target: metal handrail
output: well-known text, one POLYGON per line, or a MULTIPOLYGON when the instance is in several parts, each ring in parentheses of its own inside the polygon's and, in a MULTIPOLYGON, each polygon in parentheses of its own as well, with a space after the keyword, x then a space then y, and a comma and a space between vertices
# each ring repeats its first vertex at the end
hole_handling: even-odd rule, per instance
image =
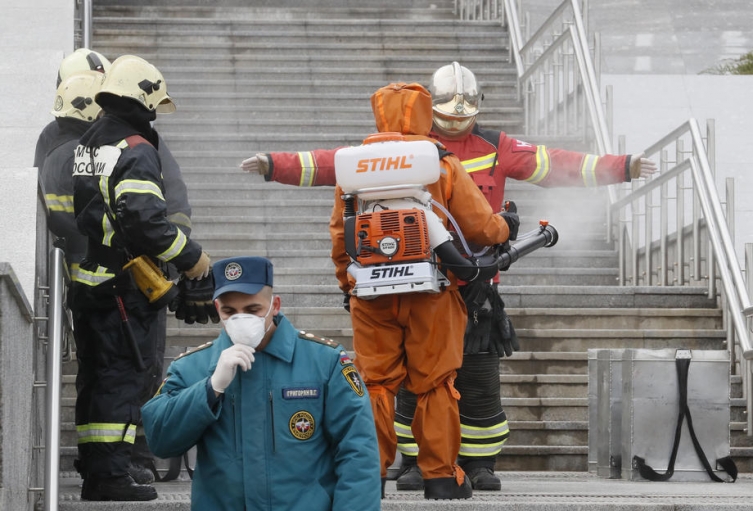
POLYGON ((747 414, 747 434, 753 437, 753 399, 751 395, 753 348, 746 316, 753 314, 748 288, 735 252, 729 226, 733 212, 724 213, 708 155, 714 149, 713 129, 709 129, 705 145, 698 123, 695 119, 690 119, 643 151, 649 157, 658 155, 661 173, 610 205, 610 217, 617 218, 618 246, 620 265, 619 283, 637 285, 642 274, 645 285, 652 285, 654 255, 659 259, 656 265, 656 284, 664 286, 673 284, 681 286, 708 279, 708 297, 714 299, 717 295, 715 273, 718 269, 721 284, 722 311, 729 316, 727 346, 734 367, 738 346, 742 358, 739 362, 747 414), (667 277, 670 272, 668 252, 673 247, 675 251, 675 266, 673 282, 667 277), (657 208, 659 212, 660 231, 656 238, 652 232, 657 208), (685 224, 685 209, 693 207, 693 215, 690 226, 685 224), (684 196, 690 189, 697 203, 685 205, 684 196), (701 242, 701 227, 704 223, 709 245, 701 242), (675 233, 669 230, 669 217, 673 212, 675 217, 675 233), (625 241, 628 226, 620 223, 631 224, 632 232, 630 243, 625 241), (675 183, 675 196, 670 198, 669 189, 670 183, 675 183), (631 221, 624 218, 628 208, 633 208, 631 221), (631 275, 626 275, 626 263, 631 260, 631 275), (691 269, 691 275, 686 278, 684 271, 687 264, 691 269), (705 259, 707 276, 702 275, 702 263, 705 259), (692 243, 692 248, 687 252, 684 247, 686 241, 692 243), (690 188, 684 181, 688 173, 691 177, 690 188), (684 143, 689 136, 691 146, 686 150, 684 143), (691 239, 687 241, 685 232, 689 227, 691 239), (673 146, 675 155, 674 162, 669 154, 673 146), (660 203, 652 203, 657 194, 660 203), (644 209, 638 211, 642 200, 644 209))
POLYGON ((58 248, 53 248, 50 253, 49 264, 49 297, 47 330, 48 340, 46 386, 46 422, 47 428, 45 434, 45 511, 54 511, 58 510, 59 494, 60 432, 61 420, 62 354, 66 331, 64 319, 64 298, 66 267, 64 252, 58 248))
MULTIPOLYGON (((700 223, 705 220, 710 244, 707 255, 709 298, 716 298, 716 271, 718 267, 722 286, 722 307, 731 317, 727 346, 734 364, 736 350, 739 345, 742 358, 740 362, 746 406, 748 435, 753 437, 753 354, 746 316, 753 317, 753 308, 734 248, 727 219, 723 213, 710 162, 714 153, 714 137, 712 128, 707 135, 708 153, 696 121, 692 119, 644 151, 647 157, 659 152, 670 142, 676 141, 676 166, 672 169, 662 168, 660 174, 638 189, 633 183, 634 192, 627 198, 618 201, 616 184, 608 188, 610 206, 607 211, 607 239, 612 240, 612 226, 617 225, 620 267, 620 284, 625 286, 626 230, 620 228, 621 216, 628 206, 633 207, 637 198, 645 198, 643 214, 634 214, 632 243, 634 271, 633 285, 638 282, 637 239, 640 228, 637 216, 644 216, 646 280, 651 284, 652 227, 650 223, 652 206, 648 202, 649 194, 659 192, 665 202, 668 181, 685 172, 691 173, 697 203, 704 216, 692 222, 693 248, 688 263, 693 265, 694 273, 699 278, 701 271, 700 223), (689 132, 691 139, 691 157, 687 159, 680 138, 689 132)), ((547 89, 544 85, 547 80, 556 82, 549 60, 563 47, 571 47, 577 63, 581 82, 572 95, 583 94, 595 142, 600 154, 612 153, 611 140, 602 103, 597 76, 588 46, 582 15, 576 0, 564 0, 527 42, 522 39, 517 8, 514 0, 503 0, 510 34, 511 48, 519 76, 518 90, 526 94, 526 134, 542 125, 546 131, 550 126, 549 117, 531 124, 529 111, 538 86, 544 91, 544 116, 552 117, 557 129, 560 111, 566 111, 567 103, 548 105, 552 95, 557 99, 558 89, 547 89), (573 18, 563 25, 562 33, 553 33, 569 8, 573 18)), ((662 267, 658 285, 667 285, 667 249, 670 236, 676 236, 679 285, 685 285, 683 274, 686 262, 683 244, 683 224, 672 235, 667 231, 668 211, 661 210, 659 242, 662 267)), ((678 191, 677 214, 682 216, 683 200, 678 191)), ((727 214, 732 224, 733 210, 727 214)))

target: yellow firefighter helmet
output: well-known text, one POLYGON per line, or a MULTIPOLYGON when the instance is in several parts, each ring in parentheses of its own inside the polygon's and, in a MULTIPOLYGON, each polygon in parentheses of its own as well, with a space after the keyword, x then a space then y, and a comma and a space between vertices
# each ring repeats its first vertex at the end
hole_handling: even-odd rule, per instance
POLYGON ((109 69, 111 65, 110 61, 100 53, 86 48, 79 48, 62 60, 58 71, 57 86, 70 75, 77 72, 88 70, 106 73, 109 69))
POLYGON ((439 134, 451 139, 461 138, 470 132, 475 124, 479 109, 479 103, 482 96, 475 76, 470 70, 456 62, 452 62, 452 64, 443 66, 436 70, 431 79, 429 90, 432 96, 434 129, 439 134))
POLYGON ((175 111, 176 107, 167 92, 167 87, 164 77, 156 67, 140 57, 132 55, 124 55, 116 59, 107 73, 101 88, 95 99, 99 98, 100 94, 110 94, 121 97, 133 99, 149 110, 161 113, 171 113, 175 111))
POLYGON ((99 115, 101 108, 94 100, 95 95, 100 89, 104 76, 101 72, 87 70, 74 73, 65 78, 58 87, 51 113, 56 117, 62 117, 80 119, 92 123, 99 115))

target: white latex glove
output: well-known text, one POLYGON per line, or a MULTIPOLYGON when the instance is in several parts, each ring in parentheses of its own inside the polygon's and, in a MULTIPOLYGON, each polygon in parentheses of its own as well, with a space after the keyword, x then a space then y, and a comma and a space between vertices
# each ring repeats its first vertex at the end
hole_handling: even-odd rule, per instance
POLYGON ((248 345, 235 344, 234 345, 222 351, 215 370, 210 380, 213 390, 218 393, 223 393, 235 377, 237 367, 244 371, 250 370, 255 359, 254 354, 255 350, 248 345))
POLYGON ((648 177, 657 171, 656 163, 649 159, 643 157, 644 153, 631 155, 630 166, 630 175, 632 179, 644 178, 648 177))
POLYGON ((242 170, 252 173, 257 173, 263 176, 267 174, 269 169, 269 162, 267 157, 262 153, 257 153, 256 155, 250 158, 243 160, 240 166, 242 170))

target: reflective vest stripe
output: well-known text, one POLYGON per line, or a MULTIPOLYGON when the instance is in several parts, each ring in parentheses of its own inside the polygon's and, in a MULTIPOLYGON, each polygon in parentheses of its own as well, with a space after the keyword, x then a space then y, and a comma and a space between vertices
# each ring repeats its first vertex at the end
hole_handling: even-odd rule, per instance
POLYGON ((599 157, 595 155, 590 154, 586 154, 583 161, 581 168, 581 174, 583 178, 583 181, 586 187, 593 187, 597 186, 596 171, 596 166, 598 162, 599 157))
POLYGON ((489 169, 493 166, 496 156, 496 152, 483 156, 472 159, 462 161, 462 163, 466 171, 466 172, 470 173, 489 169))
POLYGON ((109 186, 109 180, 108 176, 100 176, 99 183, 99 187, 105 206, 105 214, 103 215, 102 226, 103 232, 102 245, 107 246, 112 246, 112 242, 115 232, 112 224, 107 213, 107 209, 110 203, 109 186))
POLYGON ((299 152, 298 154, 301 166, 301 178, 298 186, 307 187, 313 186, 314 179, 316 174, 316 165, 312 152, 299 152))
POLYGON ((109 443, 124 442, 134 444, 136 435, 136 425, 122 423, 91 423, 76 426, 78 437, 78 444, 93 443, 109 443))
POLYGON ((538 146, 536 156, 536 168, 534 172, 526 181, 533 184, 537 184, 544 180, 548 175, 550 171, 550 162, 548 153, 545 146, 538 146))

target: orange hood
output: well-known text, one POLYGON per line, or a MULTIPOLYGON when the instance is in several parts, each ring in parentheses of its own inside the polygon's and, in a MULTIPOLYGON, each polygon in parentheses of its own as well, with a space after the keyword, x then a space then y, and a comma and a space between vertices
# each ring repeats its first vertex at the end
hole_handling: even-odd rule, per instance
POLYGON ((403 134, 427 136, 432 128, 432 101, 430 93, 424 87, 417 83, 408 84, 404 83, 393 83, 377 90, 370 98, 378 132, 398 132, 403 134))

